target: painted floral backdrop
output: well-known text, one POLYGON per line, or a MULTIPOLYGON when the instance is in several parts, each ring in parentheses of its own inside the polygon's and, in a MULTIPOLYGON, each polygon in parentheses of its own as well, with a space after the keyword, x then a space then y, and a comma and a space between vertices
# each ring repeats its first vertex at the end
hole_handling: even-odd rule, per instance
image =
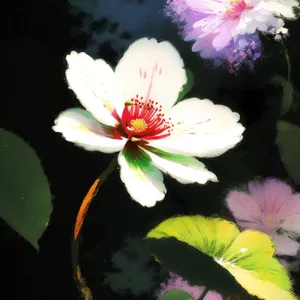
POLYGON ((300 65, 300 4, 295 0, 99 0, 40 1, 31 0, 4 3, 2 11, 2 72, 3 76, 0 133, 0 234, 3 272, 2 297, 6 299, 100 299, 223 300, 266 299, 279 300, 300 299, 300 124, 299 120, 300 80, 298 73, 300 65))

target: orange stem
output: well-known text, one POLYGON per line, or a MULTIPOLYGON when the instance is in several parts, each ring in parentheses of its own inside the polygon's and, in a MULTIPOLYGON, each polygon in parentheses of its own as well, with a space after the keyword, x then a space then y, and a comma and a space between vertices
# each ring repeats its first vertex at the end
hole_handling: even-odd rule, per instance
POLYGON ((81 282, 81 287, 86 288, 86 284, 85 286, 78 276, 79 264, 78 259, 79 261, 79 248, 81 241, 80 234, 87 212, 92 201, 95 197, 100 187, 105 181, 111 173, 115 170, 118 156, 115 157, 108 166, 100 175, 95 181, 84 198, 80 206, 76 219, 75 223, 73 236, 72 241, 72 250, 71 248, 72 256, 72 263, 74 275, 80 284, 81 282))
POLYGON ((100 178, 97 178, 93 184, 90 188, 83 201, 81 205, 78 213, 76 219, 74 230, 74 240, 76 240, 81 229, 83 224, 84 219, 89 207, 91 202, 93 199, 97 194, 100 182, 100 178))

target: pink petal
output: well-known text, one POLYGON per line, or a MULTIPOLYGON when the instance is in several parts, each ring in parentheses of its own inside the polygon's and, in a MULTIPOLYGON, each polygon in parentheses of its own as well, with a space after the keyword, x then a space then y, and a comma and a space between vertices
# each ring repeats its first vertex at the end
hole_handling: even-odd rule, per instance
POLYGON ((178 289, 183 290, 189 293, 194 299, 198 299, 204 290, 202 287, 189 285, 189 283, 180 276, 175 274, 171 272, 169 272, 170 276, 167 283, 160 284, 161 288, 158 294, 159 297, 163 296, 166 293, 174 289, 178 289))
POLYGON ((230 41, 233 37, 234 30, 235 30, 238 24, 238 19, 236 20, 229 21, 222 23, 224 24, 220 24, 219 31, 220 32, 213 40, 212 44, 216 51, 220 51, 222 49, 227 45, 228 45, 230 41))
POLYGON ((222 300, 223 298, 220 294, 214 291, 209 291, 204 298, 206 300, 222 300))
POLYGON ((285 234, 281 235, 278 234, 274 231, 271 232, 271 231, 267 233, 272 237, 276 247, 276 254, 279 255, 283 255, 296 256, 298 251, 300 250, 300 243, 290 238, 285 234))
POLYGON ((300 213, 289 216, 285 219, 281 225, 281 228, 287 231, 293 236, 297 237, 300 236, 300 213))
POLYGON ((265 227, 262 223, 256 221, 252 222, 246 221, 237 221, 237 224, 241 227, 245 229, 252 229, 257 230, 263 232, 265 232, 266 228, 265 227))
MULTIPOLYGON (((203 52, 201 53, 202 57, 204 52, 205 53, 205 57, 210 57, 211 55, 215 50, 212 45, 212 40, 215 38, 216 34, 207 34, 206 36, 199 38, 196 35, 197 32, 194 33, 197 39, 192 48, 192 51, 195 52, 199 51, 203 52)), ((192 31, 191 33, 193 33, 192 31)))
POLYGON ((286 201, 285 205, 279 210, 277 215, 278 215, 279 218, 286 218, 293 215, 298 214, 300 215, 300 194, 295 194, 291 197, 290 197, 288 201, 286 201))
POLYGON ((225 200, 227 206, 237 220, 259 223, 259 221, 261 217, 261 212, 259 207, 253 199, 247 194, 242 192, 236 191, 231 191, 227 196, 225 200))
POLYGON ((276 214, 283 206, 289 199, 292 195, 292 188, 284 182, 277 179, 267 179, 262 183, 253 181, 248 184, 249 190, 251 195, 256 202, 260 207, 263 212, 267 214, 276 214))
POLYGON ((211 15, 201 19, 195 23, 194 22, 193 28, 196 29, 201 29, 201 31, 208 34, 209 33, 211 33, 220 32, 220 28, 222 24, 223 22, 224 24, 224 20, 222 20, 221 16, 217 16, 211 15))
POLYGON ((200 12, 210 13, 215 14, 224 12, 224 4, 222 0, 186 0, 188 5, 195 11, 200 12))

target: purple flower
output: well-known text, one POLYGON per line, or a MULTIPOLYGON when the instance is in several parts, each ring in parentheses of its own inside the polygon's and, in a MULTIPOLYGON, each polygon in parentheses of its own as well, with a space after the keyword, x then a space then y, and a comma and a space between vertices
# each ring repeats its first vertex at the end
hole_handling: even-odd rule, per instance
POLYGON ((284 23, 282 18, 295 19, 296 15, 293 13, 292 6, 297 4, 296 0, 285 1, 283 0, 273 1, 247 0, 167 0, 165 10, 166 15, 170 16, 175 23, 179 23, 185 40, 195 42, 192 48, 193 51, 210 51, 212 48, 218 51, 229 45, 230 41, 241 35, 248 34, 252 34, 258 31, 268 34, 275 34, 278 32, 288 33, 287 29, 283 27, 284 23))
POLYGON ((200 10, 194 10, 188 5, 188 1, 180 0, 167 0, 165 8, 165 15, 171 18, 172 22, 176 23, 179 27, 181 34, 185 41, 196 40, 192 48, 192 51, 200 53, 201 57, 206 58, 214 59, 214 65, 218 66, 224 63, 227 65, 230 73, 237 73, 242 66, 246 66, 252 71, 254 68, 254 63, 261 55, 261 42, 257 34, 236 35, 236 37, 229 40, 228 43, 219 49, 213 46, 212 39, 216 34, 212 34, 213 28, 206 28, 212 32, 203 35, 195 29, 195 23, 201 21, 203 23, 207 18, 207 13, 200 12, 200 10))
POLYGON ((238 37, 236 41, 232 40, 231 41, 228 46, 223 49, 219 54, 220 59, 221 59, 228 64, 229 72, 235 74, 239 71, 242 66, 246 67, 253 72, 254 68, 255 62, 261 55, 262 47, 261 42, 257 34, 250 35, 242 35, 238 37))

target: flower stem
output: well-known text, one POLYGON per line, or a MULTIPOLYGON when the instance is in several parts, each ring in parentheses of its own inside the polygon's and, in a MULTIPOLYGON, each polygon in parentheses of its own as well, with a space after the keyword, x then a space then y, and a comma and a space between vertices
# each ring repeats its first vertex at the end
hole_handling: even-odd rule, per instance
POLYGON ((284 43, 283 42, 281 43, 283 47, 284 53, 286 59, 287 65, 287 79, 290 83, 291 79, 291 66, 290 59, 288 53, 288 51, 284 43))
MULTIPOLYGON (((80 233, 89 207, 92 201, 96 195, 99 189, 104 183, 109 176, 115 169, 117 162, 117 156, 115 156, 108 166, 100 175, 95 181, 84 198, 81 205, 77 215, 75 224, 74 229, 74 233, 72 241, 72 247, 71 251, 72 257, 72 264, 74 277, 79 285, 81 292, 86 291, 90 292, 83 277, 82 278, 81 271, 79 265, 79 251, 80 245, 82 238, 80 233)), ((84 295, 83 295, 86 300, 88 298, 84 295)))
POLYGON ((203 300, 207 294, 209 290, 207 287, 206 287, 198 300, 203 300))

